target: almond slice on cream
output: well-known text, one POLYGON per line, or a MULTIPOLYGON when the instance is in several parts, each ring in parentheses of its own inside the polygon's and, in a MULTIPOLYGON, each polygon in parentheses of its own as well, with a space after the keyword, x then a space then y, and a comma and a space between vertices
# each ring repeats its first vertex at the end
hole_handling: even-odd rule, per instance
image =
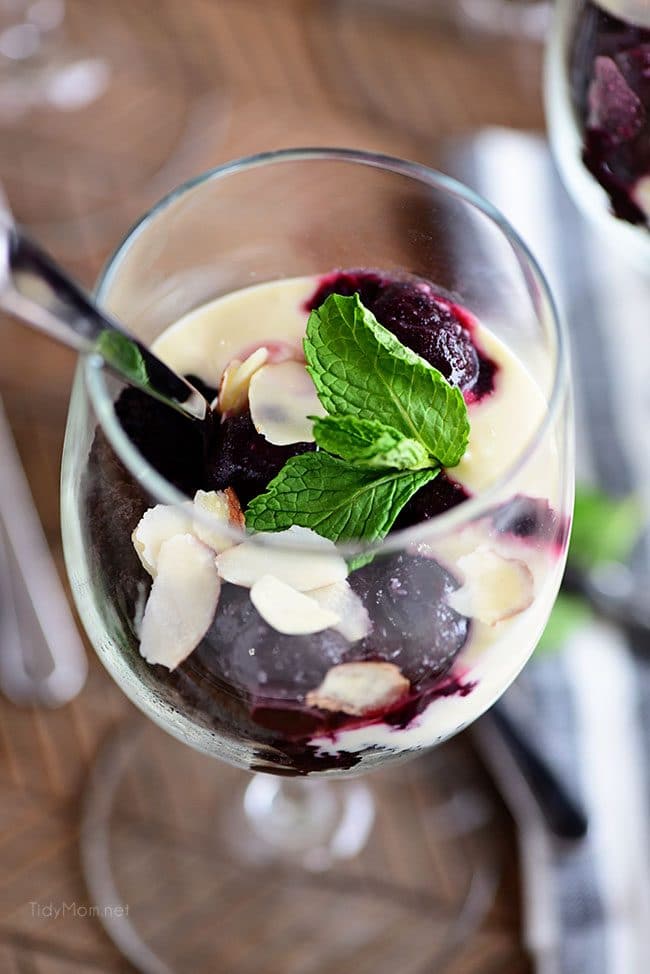
POLYGON ((260 347, 248 356, 243 362, 237 358, 230 361, 223 374, 217 398, 212 404, 213 409, 216 406, 221 414, 235 414, 243 411, 247 404, 250 384, 252 377, 265 363, 269 357, 269 350, 265 347, 260 347))
POLYGON ((251 587, 250 594, 252 603, 262 617, 272 628, 285 635, 299 635, 316 633, 335 626, 341 619, 337 613, 323 608, 313 599, 280 580, 272 575, 264 575, 251 587))
POLYGON ((340 581, 330 585, 309 591, 310 597, 322 607, 339 615, 340 620, 334 627, 347 639, 352 642, 365 638, 372 628, 368 612, 361 599, 351 587, 347 581, 340 581))
POLYGON ((145 512, 132 534, 132 542, 145 570, 155 579, 157 568, 157 563, 161 546, 164 542, 177 535, 181 535, 192 531, 192 504, 188 502, 179 506, 169 505, 156 505, 145 512))
POLYGON ((395 664, 376 661, 360 661, 340 664, 331 668, 318 688, 308 693, 306 699, 307 705, 330 711, 337 711, 359 716, 382 712, 396 703, 408 692, 410 684, 395 664))
POLYGON ((269 544, 252 539, 229 548, 217 556, 216 563, 220 577, 230 583, 250 588, 265 575, 271 575, 298 591, 311 591, 346 579, 348 573, 346 561, 336 553, 335 545, 312 532, 314 550, 304 547, 307 529, 301 529, 299 534, 292 528, 285 531, 268 534, 269 544))
POLYGON ((228 531, 229 527, 243 529, 245 525, 245 520, 235 491, 230 487, 223 491, 208 491, 198 490, 195 495, 193 503, 195 512, 199 515, 193 518, 192 534, 218 554, 236 544, 236 538, 228 531))
POLYGON ((456 611, 464 615, 475 618, 491 626, 508 619, 528 608, 532 604, 534 593, 534 580, 529 568, 522 560, 506 558, 487 546, 482 546, 458 559, 456 566, 463 581, 463 585, 448 597, 448 604, 456 611))
POLYGON ((148 663, 164 665, 171 671, 188 657, 200 642, 212 623, 218 603, 221 584, 215 568, 213 552, 190 534, 182 534, 163 542, 158 553, 157 571, 145 609, 140 631, 140 653, 148 663))
POLYGON ((300 442, 313 442, 312 421, 306 418, 310 415, 324 416, 326 413, 317 396, 313 382, 303 363, 290 360, 276 364, 268 364, 259 369, 250 381, 249 394, 249 406, 255 429, 272 444, 284 445, 300 442))

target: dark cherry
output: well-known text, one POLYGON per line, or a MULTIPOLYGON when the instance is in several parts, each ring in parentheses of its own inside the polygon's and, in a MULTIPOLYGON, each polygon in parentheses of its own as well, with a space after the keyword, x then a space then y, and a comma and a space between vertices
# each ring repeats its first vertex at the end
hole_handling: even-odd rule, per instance
POLYGON ((333 629, 306 636, 283 636, 267 624, 252 605, 248 589, 224 583, 215 619, 202 644, 181 668, 209 673, 213 694, 220 684, 248 701, 247 707, 254 722, 294 739, 359 721, 342 714, 320 713, 304 705, 305 694, 319 685, 330 667, 351 660, 375 659, 396 663, 412 683, 411 703, 449 671, 468 636, 469 620, 450 609, 445 600, 458 584, 452 575, 431 559, 402 553, 377 560, 350 575, 350 584, 371 609, 374 629, 366 639, 352 644, 333 629))
POLYGON ((315 292, 305 305, 309 309, 319 307, 330 294, 335 293, 346 296, 357 292, 365 306, 374 313, 379 322, 395 334, 399 340, 437 368, 452 384, 461 388, 468 402, 480 399, 494 390, 497 365, 477 348, 473 340, 473 323, 469 314, 446 298, 436 293, 430 283, 420 278, 390 278, 371 271, 354 270, 334 273, 322 278, 315 292))
POLYGON ((336 631, 330 629, 316 634, 288 636, 281 634, 266 623, 252 604, 249 589, 224 583, 213 625, 206 637, 212 659, 212 668, 227 684, 250 695, 253 701, 268 703, 272 706, 282 701, 298 701, 310 690, 318 686, 329 668, 343 661, 351 644, 336 631))
POLYGON ((373 631, 359 644, 354 645, 350 652, 354 659, 378 659, 395 663, 416 688, 421 689, 448 672, 468 637, 469 619, 454 611, 447 603, 447 598, 458 586, 456 579, 433 559, 401 552, 387 557, 379 557, 350 576, 349 583, 368 607, 373 621, 373 631))
POLYGON ((271 444, 255 429, 250 413, 246 412, 226 417, 220 425, 215 435, 215 441, 207 462, 206 478, 207 489, 220 490, 229 486, 233 487, 242 506, 247 505, 253 497, 264 491, 267 485, 279 472, 290 457, 315 449, 313 444, 303 443, 280 446, 271 444))
POLYGON ((593 77, 588 93, 589 105, 588 127, 601 131, 606 139, 614 145, 618 145, 636 137, 643 127, 645 113, 640 99, 630 87, 615 60, 604 56, 599 56, 594 60, 593 77))
POLYGON ((479 370, 479 357, 470 335, 459 323, 448 304, 439 302, 427 284, 408 281, 395 283, 385 288, 375 302, 372 309, 380 323, 390 330, 402 343, 413 350, 441 372, 451 384, 463 389, 470 389, 477 381, 479 370))
POLYGON ((322 277, 315 292, 306 303, 305 308, 309 311, 317 308, 332 294, 348 296, 358 293, 363 304, 373 310, 375 300, 381 293, 387 282, 384 277, 375 272, 361 269, 354 269, 347 271, 336 271, 322 277))
POLYGON ((436 516, 467 500, 470 496, 463 486, 452 479, 443 471, 432 481, 420 489, 403 508, 394 524, 394 530, 409 527, 436 516))
POLYGON ((273 745, 290 756, 287 773, 307 773, 321 765, 309 751, 302 753, 305 741, 313 734, 326 734, 365 723, 365 719, 307 707, 303 701, 308 691, 318 686, 331 666, 352 660, 375 659, 396 663, 413 684, 406 700, 385 716, 394 725, 404 726, 436 696, 468 692, 472 688, 451 675, 450 670, 468 635, 469 620, 450 609, 446 603, 447 595, 457 587, 457 581, 435 561, 404 553, 377 560, 350 575, 350 583, 368 605, 373 605, 374 627, 368 638, 352 645, 333 629, 306 636, 283 636, 266 624, 252 604, 247 589, 227 584, 223 586, 215 620, 203 643, 180 669, 196 671, 206 702, 222 700, 222 706, 237 707, 236 700, 241 700, 253 725, 279 736, 273 745))

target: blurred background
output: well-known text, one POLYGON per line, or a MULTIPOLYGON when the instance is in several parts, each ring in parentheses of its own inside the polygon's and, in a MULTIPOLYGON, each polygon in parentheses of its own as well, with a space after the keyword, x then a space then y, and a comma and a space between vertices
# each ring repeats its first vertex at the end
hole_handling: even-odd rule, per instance
MULTIPOLYGON (((521 723, 590 821, 587 839, 555 839, 504 746, 503 726, 486 721, 454 743, 453 761, 463 763, 490 821, 471 853, 498 866, 478 920, 443 964, 420 929, 417 949, 391 961, 393 971, 459 974, 646 974, 650 969, 650 854, 650 679, 648 630, 639 615, 606 622, 597 617, 612 593, 647 606, 647 561, 642 512, 650 487, 649 279, 585 224, 559 183, 547 150, 542 91, 544 45, 551 31, 551 4, 510 0, 29 0, 0 0, 0 179, 17 219, 88 288, 131 224, 164 193, 198 172, 248 153, 297 145, 345 146, 384 152, 442 168, 481 190, 506 213, 537 255, 554 288, 573 334, 577 395, 581 546, 571 591, 566 590, 547 639, 502 713, 521 723), (604 523, 617 526, 602 545, 604 523), (583 572, 594 570, 587 596, 583 572), (631 408, 632 386, 641 392, 631 408)), ((63 618, 57 587, 15 463, 10 428, 59 577, 64 580, 59 524, 59 464, 75 355, 0 316, 0 389, 7 421, 0 424, 5 561, 0 560, 1 650, 10 643, 8 602, 23 643, 48 642, 48 611, 59 604, 58 631, 66 634, 69 672, 45 707, 30 702, 29 683, 1 664, 0 725, 0 971, 9 974, 107 973, 132 970, 92 916, 79 861, 78 836, 83 789, 99 745, 131 713, 131 706, 89 653, 86 686, 82 649, 63 618), (8 528, 20 498, 31 531, 33 561, 17 564, 8 528), (42 907, 77 905, 58 917, 42 907)), ((417 849, 441 886, 452 891, 459 864, 432 847, 417 849)), ((320 970, 316 963, 294 967, 281 944, 255 968, 263 973, 320 970)), ((371 944, 354 959, 358 971, 380 970, 376 945, 371 944)), ((180 907, 165 922, 183 925, 180 907)))

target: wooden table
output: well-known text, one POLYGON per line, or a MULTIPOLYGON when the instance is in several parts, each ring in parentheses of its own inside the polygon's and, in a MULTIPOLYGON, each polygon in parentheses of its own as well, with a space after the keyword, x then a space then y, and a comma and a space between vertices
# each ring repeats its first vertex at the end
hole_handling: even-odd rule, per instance
MULTIPOLYGON (((372 15, 367 4, 321 0, 111 0, 101 4, 69 0, 66 43, 91 53, 107 51, 112 71, 108 92, 86 108, 66 112, 36 111, 27 119, 0 128, 0 171, 18 216, 88 285, 128 224, 164 191, 191 174, 233 157, 263 149, 302 144, 334 144, 370 148, 429 162, 435 161, 443 139, 467 134, 486 124, 537 128, 542 124, 539 90, 540 51, 535 44, 459 35, 428 22, 372 15)), ((37 918, 30 903, 87 902, 78 860, 77 835, 81 789, 99 742, 131 708, 94 659, 88 683, 80 698, 61 711, 21 710, 0 700, 0 971, 7 974, 52 974, 130 971, 95 920, 37 918)), ((0 388, 52 550, 63 573, 58 510, 59 463, 74 356, 16 324, 0 321, 0 388)), ((499 815, 499 830, 510 860, 489 918, 454 974, 525 974, 530 968, 521 944, 514 832, 505 810, 499 815)))

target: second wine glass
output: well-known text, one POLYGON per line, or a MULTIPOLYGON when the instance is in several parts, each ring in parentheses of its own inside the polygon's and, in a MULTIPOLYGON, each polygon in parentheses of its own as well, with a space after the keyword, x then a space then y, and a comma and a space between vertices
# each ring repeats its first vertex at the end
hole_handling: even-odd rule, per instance
POLYGON ((547 52, 546 79, 546 111, 552 148, 563 178, 574 199, 587 215, 602 225, 610 238, 622 244, 622 251, 646 271, 650 271, 650 5, 644 0, 557 0, 547 52))

